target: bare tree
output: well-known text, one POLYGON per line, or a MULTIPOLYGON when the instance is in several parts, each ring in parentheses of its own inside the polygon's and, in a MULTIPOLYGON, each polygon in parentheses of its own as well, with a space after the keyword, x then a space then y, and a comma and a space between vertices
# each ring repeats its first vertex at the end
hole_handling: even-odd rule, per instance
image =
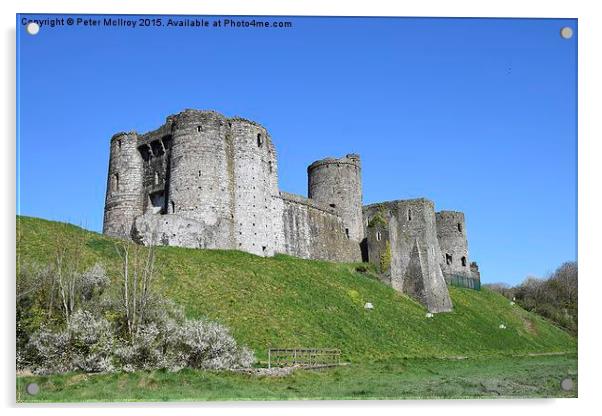
POLYGON ((146 317, 153 295, 153 285, 155 278, 155 249, 153 245, 146 247, 124 240, 117 243, 115 247, 121 260, 120 285, 121 283, 121 304, 124 314, 126 326, 129 338, 137 334, 141 324, 145 322, 146 317))

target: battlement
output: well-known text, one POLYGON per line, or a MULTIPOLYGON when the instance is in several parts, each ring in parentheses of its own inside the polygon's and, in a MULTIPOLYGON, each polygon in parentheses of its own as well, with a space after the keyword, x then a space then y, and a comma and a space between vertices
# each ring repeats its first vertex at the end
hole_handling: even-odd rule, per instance
POLYGON ((319 167, 330 165, 347 165, 359 168, 361 167, 360 160, 360 156, 356 154, 349 154, 344 157, 340 158, 334 158, 330 157, 318 160, 309 165, 307 169, 308 173, 319 167))

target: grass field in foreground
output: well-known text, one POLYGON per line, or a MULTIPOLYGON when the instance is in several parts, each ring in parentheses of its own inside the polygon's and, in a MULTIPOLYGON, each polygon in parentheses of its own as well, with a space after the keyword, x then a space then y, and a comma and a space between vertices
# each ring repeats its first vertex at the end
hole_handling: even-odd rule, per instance
POLYGON ((196 370, 184 370, 178 373, 170 373, 163 371, 100 375, 72 374, 44 377, 17 377, 17 397, 19 402, 141 401, 272 400, 342 399, 428 399, 554 397, 577 397, 577 360, 575 355, 549 356, 480 358, 460 360, 420 359, 404 359, 382 363, 353 364, 338 368, 322 370, 299 370, 287 377, 277 378, 261 377, 229 373, 218 373, 196 370), (31 382, 39 383, 40 391, 36 396, 27 395, 24 387, 31 382), (561 380, 569 376, 575 383, 573 391, 563 391, 560 387, 561 380))
MULTIPOLYGON (((344 361, 357 362, 392 360, 408 357, 472 357, 550 352, 576 352, 577 339, 536 315, 510 304, 509 300, 491 291, 449 288, 455 310, 428 318, 424 307, 410 298, 381 283, 370 273, 358 273, 356 265, 307 260, 281 255, 265 258, 237 251, 188 249, 173 247, 157 247, 158 286, 160 290, 183 307, 189 317, 208 317, 229 326, 238 342, 252 347, 259 359, 265 360, 267 347, 341 348, 344 361), (364 302, 371 302, 375 307, 371 312, 364 309, 364 302), (507 329, 499 329, 501 323, 507 329)), ((84 237, 83 263, 90 266, 96 262, 103 262, 113 280, 118 276, 119 261, 111 238, 70 225, 28 217, 17 217, 18 231, 17 252, 20 262, 53 263, 53 242, 56 235, 64 234, 63 244, 77 244, 79 235, 84 237)))

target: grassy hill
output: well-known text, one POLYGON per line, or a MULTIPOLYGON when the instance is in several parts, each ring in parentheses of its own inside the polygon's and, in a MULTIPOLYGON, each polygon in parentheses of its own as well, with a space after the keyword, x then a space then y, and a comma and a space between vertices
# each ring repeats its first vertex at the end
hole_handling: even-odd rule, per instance
MULTIPOLYGON (((357 264, 339 264, 298 259, 282 255, 271 258, 264 258, 237 251, 187 249, 161 246, 157 251, 160 289, 182 306, 190 317, 206 316, 230 327, 236 339, 254 349, 260 359, 265 359, 267 347, 339 347, 348 361, 385 361, 400 357, 439 357, 509 355, 576 351, 576 339, 543 319, 510 303, 506 298, 488 290, 450 289, 455 311, 426 318, 425 307, 379 282, 370 272, 357 272, 357 264), (363 308, 365 302, 372 302, 375 308, 370 312, 363 308), (503 323, 507 329, 498 329, 503 323)), ((55 234, 62 231, 74 236, 85 235, 83 262, 89 266, 100 260, 112 276, 116 276, 120 264, 111 239, 77 227, 30 217, 17 217, 18 235, 17 253, 21 262, 51 263, 53 248, 50 242, 55 234)))

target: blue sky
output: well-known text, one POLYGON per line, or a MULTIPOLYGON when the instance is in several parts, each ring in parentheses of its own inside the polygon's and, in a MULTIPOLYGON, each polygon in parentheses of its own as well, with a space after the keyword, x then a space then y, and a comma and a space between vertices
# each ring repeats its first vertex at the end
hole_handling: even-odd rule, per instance
POLYGON ((306 168, 313 160, 355 152, 362 156, 364 203, 419 197, 433 199, 437 210, 460 210, 466 214, 470 259, 479 262, 483 282, 503 281, 516 284, 528 275, 544 276, 563 262, 576 259, 577 125, 577 21, 573 19, 307 18, 267 18, 291 22, 292 29, 225 28, 171 28, 43 27, 37 36, 27 35, 18 18, 18 165, 17 213, 70 222, 101 231, 110 136, 120 130, 144 132, 162 125, 166 116, 187 108, 214 109, 230 116, 238 115, 261 122, 269 131, 277 147, 281 190, 306 195, 306 168), (572 26, 575 36, 567 41, 558 34, 563 26, 572 26))

